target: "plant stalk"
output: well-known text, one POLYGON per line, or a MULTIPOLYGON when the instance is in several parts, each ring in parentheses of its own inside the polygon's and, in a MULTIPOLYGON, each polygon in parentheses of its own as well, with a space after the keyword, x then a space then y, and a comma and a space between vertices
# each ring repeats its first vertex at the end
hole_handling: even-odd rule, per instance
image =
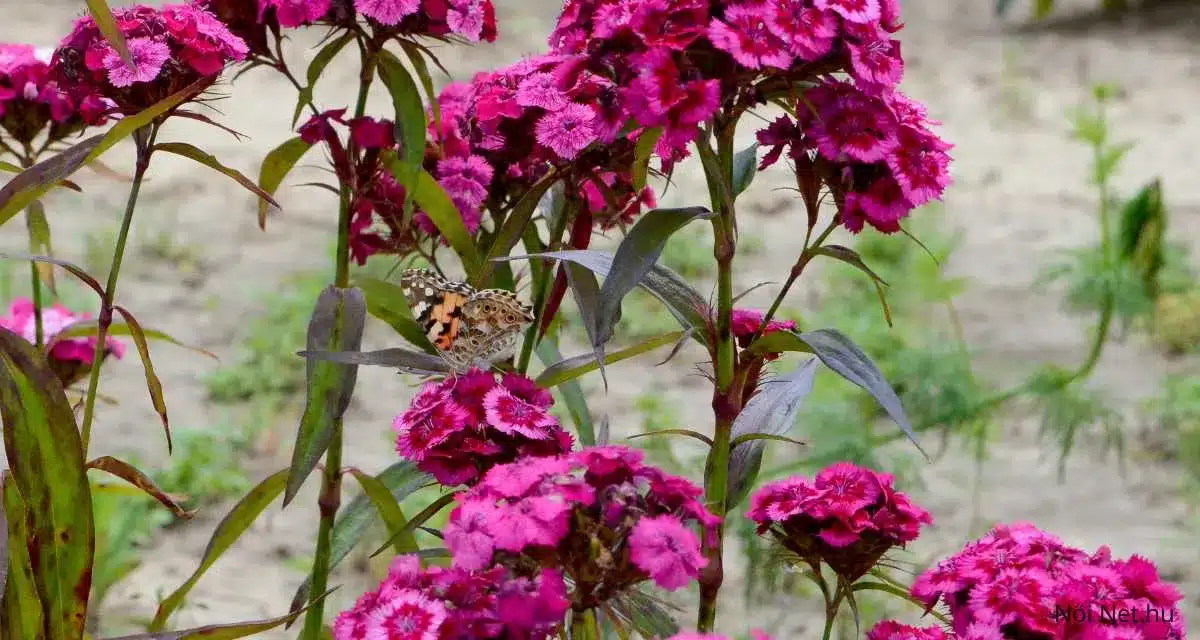
POLYGON ((97 321, 96 343, 85 401, 81 429, 82 448, 86 458, 95 412, 95 405, 102 361, 106 351, 106 341, 112 321, 112 310, 116 294, 117 285, 134 213, 143 180, 148 168, 159 126, 155 123, 134 132, 133 137, 136 147, 136 161, 132 182, 118 235, 97 321))
MULTIPOLYGON (((320 519, 311 577, 311 597, 319 597, 326 592, 332 561, 333 530, 340 504, 341 496, 344 419, 340 415, 332 420, 330 442, 326 453, 318 505, 320 519)), ((349 244, 352 196, 357 185, 341 182, 339 192, 338 243, 336 256, 334 286, 340 289, 347 289, 349 285, 350 254, 349 244)), ((356 119, 364 115, 376 64, 374 53, 368 48, 363 48, 363 67, 355 111, 356 119)), ((304 640, 318 640, 324 625, 324 598, 312 604, 306 613, 304 624, 300 637, 304 640)), ((344 306, 339 304, 334 329, 331 334, 331 344, 339 344, 344 321, 344 306)))
POLYGON ((583 611, 572 610, 571 623, 571 640, 600 640, 600 636, 598 623, 594 609, 588 609, 583 611))

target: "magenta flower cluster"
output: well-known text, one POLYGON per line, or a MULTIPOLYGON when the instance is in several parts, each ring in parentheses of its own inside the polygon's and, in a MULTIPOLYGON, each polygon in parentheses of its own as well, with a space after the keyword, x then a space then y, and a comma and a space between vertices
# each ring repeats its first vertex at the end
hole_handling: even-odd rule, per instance
POLYGON ((333 623, 334 640, 463 640, 468 638, 481 640, 517 638, 539 640, 552 637, 567 610, 566 587, 561 574, 552 570, 544 570, 530 577, 516 576, 500 566, 479 571, 434 567, 423 569, 417 556, 404 555, 394 560, 386 577, 378 588, 362 595, 352 608, 341 613, 333 623))
POLYGON ((822 561, 845 579, 852 581, 864 575, 888 549, 917 539, 922 525, 933 522, 930 514, 910 501, 907 495, 894 489, 892 476, 844 462, 828 466, 813 479, 793 477, 765 485, 751 497, 751 507, 745 515, 757 523, 760 535, 769 531, 780 543, 815 569, 822 561))
POLYGON ((50 64, 52 51, 40 51, 31 45, 0 43, 0 127, 13 139, 23 145, 29 144, 49 126, 48 139, 60 140, 77 131, 85 125, 102 123, 104 114, 110 107, 110 102, 97 96, 90 96, 79 102, 74 101, 60 88, 54 78, 50 64))
MULTIPOLYGON (((52 368, 64 386, 68 386, 89 370, 94 363, 97 336, 56 338, 59 334, 69 327, 92 318, 90 313, 74 313, 64 305, 56 303, 41 309, 43 337, 47 357, 52 368)), ((36 341, 36 323, 34 302, 28 298, 21 297, 12 300, 7 315, 0 317, 0 326, 17 334, 33 345, 36 341)), ((111 355, 119 359, 124 358, 125 344, 112 336, 106 336, 104 357, 111 355)))
POLYGON ((193 4, 172 4, 157 8, 141 5, 114 9, 113 16, 127 43, 133 64, 126 64, 113 46, 107 42, 90 15, 78 18, 72 31, 55 52, 53 62, 59 84, 75 101, 102 99, 113 101, 115 111, 126 114, 136 113, 197 82, 213 82, 227 64, 244 60, 248 52, 247 44, 233 33, 213 14, 193 4))
POLYGON ((393 426, 397 434, 397 450, 403 457, 416 463, 418 468, 434 476, 441 484, 449 486, 473 483, 492 467, 528 456, 554 456, 570 451, 574 440, 547 410, 554 402, 551 393, 540 388, 529 378, 515 373, 504 374, 498 381, 494 374, 476 369, 458 376, 426 384, 413 400, 409 409, 395 419, 393 426))
POLYGON ((674 590, 686 586, 706 564, 696 529, 708 534, 719 521, 698 501, 702 490, 683 478, 669 475, 644 463, 642 451, 620 446, 590 447, 564 457, 530 458, 491 469, 477 486, 460 495, 444 535, 457 567, 470 570, 489 566, 494 562, 519 564, 523 558, 545 568, 560 568, 572 582, 571 600, 577 611, 593 608, 648 578, 664 589, 674 590))
MULTIPOLYGON (((370 24, 387 30, 393 34, 439 37, 457 36, 472 42, 493 41, 496 36, 495 10, 491 0, 355 0, 351 3, 347 0, 257 0, 257 18, 260 23, 268 22, 273 17, 282 27, 297 27, 322 23, 338 25, 352 19, 355 13, 367 19, 370 24)), ((215 3, 228 4, 255 4, 249 0, 209 0, 215 3)))
POLYGON ((1126 560, 1114 559, 1106 546, 1091 554, 1063 543, 1060 539, 1028 523, 1001 525, 917 578, 910 593, 931 608, 941 601, 950 609, 954 635, 965 640, 996 640, 1007 638, 1170 640, 1186 637, 1186 623, 1178 606, 1183 596, 1175 586, 1160 579, 1156 566, 1148 559, 1135 555, 1126 560))

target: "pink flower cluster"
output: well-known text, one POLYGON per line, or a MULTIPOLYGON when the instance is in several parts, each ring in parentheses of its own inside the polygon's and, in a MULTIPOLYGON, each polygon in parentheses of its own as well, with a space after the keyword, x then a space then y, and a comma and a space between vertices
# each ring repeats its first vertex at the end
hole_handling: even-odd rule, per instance
POLYGON ((103 36, 90 15, 78 18, 71 34, 66 37, 55 52, 52 64, 59 84, 74 100, 81 101, 101 97, 113 101, 116 111, 129 114, 138 112, 197 82, 214 81, 227 64, 245 59, 249 49, 244 41, 233 34, 216 16, 192 4, 173 4, 157 8, 141 5, 113 9, 116 23, 126 39, 133 65, 127 65, 103 36))
POLYGON ((578 56, 546 55, 527 58, 500 70, 477 74, 470 83, 447 86, 438 98, 443 120, 440 130, 431 123, 430 137, 437 145, 429 159, 430 169, 458 206, 469 231, 478 229, 488 197, 511 197, 513 201, 554 166, 558 168, 576 192, 581 192, 588 211, 604 217, 597 219, 603 229, 631 220, 644 208, 656 205, 651 189, 634 190, 632 183, 633 140, 620 132, 626 121, 614 82, 585 68, 578 56))
POLYGON ((395 419, 393 426, 397 434, 397 451, 446 486, 472 483, 494 466, 529 456, 554 456, 570 451, 574 440, 546 410, 553 404, 553 396, 525 376, 513 373, 505 374, 498 381, 492 373, 476 369, 458 376, 426 384, 413 400, 409 409, 395 419))
POLYGON ((566 587, 561 574, 552 570, 544 570, 530 577, 516 576, 500 566, 478 571, 433 567, 422 569, 417 556, 398 556, 390 566, 388 575, 378 588, 361 596, 353 607, 339 615, 333 624, 334 640, 445 640, 521 638, 531 640, 550 638, 563 619, 568 606, 566 587))
MULTIPOLYGON (((902 624, 893 620, 885 620, 876 624, 866 635, 866 640, 950 640, 952 636, 939 626, 919 627, 902 624)), ((974 640, 994 640, 984 637, 971 639, 974 640)))
MULTIPOLYGON (((730 640, 727 636, 715 634, 695 633, 680 633, 666 640, 730 640)), ((759 630, 750 630, 750 636, 751 640, 772 640, 771 636, 759 630)))
MULTIPOLYGON (((744 349, 750 346, 751 339, 763 324, 765 314, 761 311, 750 309, 733 309, 731 330, 739 348, 744 349)), ((794 331, 798 329, 795 321, 771 319, 762 330, 763 336, 779 331, 794 331)), ((765 360, 773 360, 777 358, 779 353, 765 354, 765 360)))
POLYGON ((777 160, 786 145, 796 163, 810 165, 820 157, 819 175, 832 191, 850 230, 860 231, 865 221, 886 232, 897 231, 899 222, 913 208, 939 197, 948 183, 949 145, 933 134, 920 106, 895 90, 904 72, 899 41, 891 36, 900 29, 898 0, 619 0, 568 0, 551 38, 552 53, 585 57, 589 69, 614 81, 620 88, 619 107, 641 127, 661 127, 663 131, 656 150, 667 168, 685 155, 701 124, 722 109, 736 115, 769 99, 793 100, 798 122, 785 117, 761 132, 759 141, 774 148, 762 164, 764 168, 777 160), (796 100, 793 88, 798 81, 816 80, 819 85, 796 100), (850 80, 838 80, 834 73, 844 73, 850 80))
POLYGON ((1026 523, 1000 526, 920 576, 912 587, 911 594, 931 609, 940 601, 947 605, 953 618, 953 631, 959 638, 975 640, 1034 637, 1064 640, 1078 638, 1113 640, 1172 640, 1186 637, 1186 625, 1178 604, 1183 597, 1177 588, 1161 579, 1153 562, 1136 554, 1127 560, 1113 559, 1107 546, 1092 554, 1064 544, 1060 539, 1026 523))
MULTIPOLYGON (((47 346, 47 354, 51 367, 65 387, 74 382, 93 365, 97 340, 96 336, 55 339, 58 334, 72 325, 92 317, 87 313, 76 314, 63 305, 57 303, 42 309, 43 344, 47 346)), ((36 323, 34 302, 27 298, 17 298, 10 305, 7 315, 0 317, 0 326, 20 335, 31 344, 36 342, 36 323)), ((105 357, 112 355, 120 360, 125 353, 125 344, 113 337, 107 335, 105 357)))
POLYGON ((77 104, 60 89, 52 77, 49 52, 40 51, 31 45, 0 43, 0 127, 15 140, 23 144, 31 143, 49 125, 50 129, 48 135, 51 140, 60 140, 77 131, 85 124, 101 124, 103 114, 110 107, 108 102, 94 95, 77 104))
POLYGON ((573 585, 571 600, 577 610, 596 607, 634 585, 651 578, 660 588, 674 590, 686 586, 706 564, 693 524, 709 532, 719 521, 698 501, 702 490, 683 478, 671 476, 644 464, 642 451, 620 446, 586 448, 568 456, 552 458, 527 458, 491 469, 477 486, 460 495, 443 536, 458 568, 475 569, 525 558, 547 568, 561 568, 573 585))
POLYGON ((917 539, 921 525, 933 522, 930 514, 911 502, 905 494, 894 489, 892 476, 842 461, 825 468, 813 479, 795 477, 767 484, 752 496, 750 510, 745 514, 756 523, 760 534, 770 531, 779 542, 814 568, 823 561, 845 579, 853 581, 865 574, 889 548, 917 539))

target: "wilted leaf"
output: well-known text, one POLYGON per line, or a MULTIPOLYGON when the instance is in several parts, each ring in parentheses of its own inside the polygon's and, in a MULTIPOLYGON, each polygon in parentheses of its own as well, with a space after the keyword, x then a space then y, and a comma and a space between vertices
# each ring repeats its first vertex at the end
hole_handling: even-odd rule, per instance
POLYGON ((799 334, 800 338, 810 347, 811 351, 829 368, 847 380, 861 387, 871 395, 925 457, 929 458, 918 442, 911 424, 894 389, 889 385, 878 368, 865 353, 846 336, 835 329, 820 329, 799 334))
POLYGON ((355 38, 355 33, 349 31, 331 41, 319 50, 310 63, 306 75, 307 85, 300 90, 292 121, 292 128, 295 128, 304 107, 312 101, 316 84, 324 70, 344 47, 355 38))
POLYGON ((612 601, 611 610, 621 618, 623 622, 637 631, 643 638, 667 638, 677 634, 680 630, 670 610, 681 611, 666 602, 647 594, 640 589, 634 588, 623 592, 612 601))
POLYGON ((135 65, 123 34, 119 28, 106 0, 85 0, 86 4, 98 30, 117 53, 122 62, 128 67, 133 68, 135 65))
MULTIPOLYGON (((594 427, 586 396, 577 380, 568 380, 558 385, 557 391, 562 399, 575 426, 581 447, 597 445, 594 427)), ((548 367, 555 363, 562 361, 563 357, 555 342, 547 337, 540 341, 535 348, 536 353, 544 365, 548 367)))
POLYGON ((416 322, 412 315, 411 307, 400 286, 384 280, 368 277, 359 277, 354 279, 353 284, 362 289, 365 295, 368 313, 385 322, 407 341, 430 354, 437 354, 436 349, 429 340, 426 334, 416 322))
MULTIPOLYGON (((107 640, 234 640, 252 636, 292 622, 308 608, 302 609, 280 617, 264 620, 221 625, 213 625, 178 631, 161 631, 125 636, 107 640)), ((313 604, 327 597, 332 590, 313 600, 313 604)))
POLYGON ((172 453, 173 447, 166 405, 161 382, 156 373, 149 352, 148 342, 140 324, 132 314, 120 305, 114 305, 113 309, 119 312, 126 322, 130 336, 134 343, 142 363, 146 380, 146 385, 154 407, 159 416, 163 426, 167 441, 168 453, 172 453))
MULTIPOLYGON (((258 187, 262 192, 272 196, 277 192, 283 181, 293 168, 312 146, 298 136, 284 142, 267 154, 263 159, 259 174, 259 180, 258 187)), ((270 211, 271 201, 261 198, 258 201, 258 222, 260 228, 265 228, 265 222, 270 211)))
POLYGON ((26 510, 11 473, 6 470, 2 476, 4 509, 7 514, 7 529, 3 531, 7 545, 7 549, 2 561, 6 564, 6 582, 0 612, 0 636, 7 638, 18 638, 34 640, 41 640, 45 638, 42 622, 43 614, 32 570, 28 547, 29 535, 26 510))
POLYGON ((309 359, 324 360, 346 364, 389 367, 398 369, 403 372, 421 375, 436 375, 450 373, 450 367, 441 357, 400 348, 390 348, 367 352, 339 352, 319 350, 297 352, 297 355, 309 359))
POLYGON ((160 116, 205 88, 208 80, 203 78, 133 116, 125 116, 105 133, 90 137, 34 165, 13 178, 0 191, 0 226, 5 223, 30 203, 38 199, 57 183, 67 178, 81 167, 93 161, 117 143, 153 121, 160 116))
POLYGON ((733 159, 733 194, 735 198, 745 191, 755 178, 757 170, 757 153, 759 146, 756 142, 745 149, 736 153, 733 159))
MULTIPOLYGON (((61 340, 72 338, 95 336, 98 332, 98 321, 94 319, 87 319, 74 322, 55 335, 48 343, 48 348, 61 340)), ((139 327, 140 332, 146 339, 167 342, 211 358, 215 360, 219 359, 214 353, 199 347, 188 345, 161 331, 139 327)), ((134 329, 127 323, 115 321, 109 325, 107 336, 130 336, 134 329)))
MULTIPOLYGON (((443 188, 428 171, 421 170, 417 177, 413 196, 414 200, 428 216, 458 255, 467 273, 472 273, 479 268, 480 260, 471 237, 457 208, 443 188)), ((396 175, 397 180, 403 180, 404 175, 396 175)))
MULTIPOLYGON (((577 378, 591 371, 596 370, 599 366, 593 354, 584 354, 556 362, 541 372, 535 380, 539 387, 551 388, 570 380, 577 378)), ((685 335, 685 331, 675 331, 647 339, 632 346, 606 354, 604 358, 605 364, 612 364, 676 342, 685 335)))
POLYGON ((563 265, 572 294, 580 311, 581 319, 594 350, 589 360, 593 366, 592 369, 598 368, 606 390, 608 385, 604 365, 605 361, 604 344, 611 338, 611 330, 608 335, 600 334, 601 329, 600 308, 603 303, 601 296, 601 288, 592 272, 581 265, 571 262, 564 262, 563 265))
POLYGON ((261 482, 237 503, 219 523, 206 548, 198 568, 181 586, 161 601, 155 615, 147 629, 152 632, 161 632, 170 616, 183 604, 189 592, 217 559, 244 534, 266 507, 277 498, 285 488, 288 476, 288 470, 283 470, 273 474, 261 482))
MULTIPOLYGON (((353 499, 338 515, 333 527, 331 548, 330 567, 331 571, 340 564, 360 541, 362 537, 379 518, 379 514, 371 498, 365 493, 353 499)), ((416 469, 415 465, 409 461, 400 461, 390 466, 376 477, 390 492, 399 503, 420 488, 430 482, 430 477, 416 469)), ((307 599, 311 584, 309 576, 298 589, 292 600, 290 610, 294 612, 299 610, 307 599)), ((420 523, 410 520, 407 524, 410 529, 420 523)))
MULTIPOLYGON (((352 397, 357 377, 357 365, 322 360, 308 359, 306 363, 306 396, 305 407, 293 449, 289 478, 283 501, 285 507, 290 503, 327 449, 333 436, 334 422, 344 414, 352 397)), ((362 290, 356 288, 340 289, 330 285, 322 291, 315 305, 307 331, 307 350, 312 351, 336 347, 339 352, 358 352, 361 346, 367 311, 362 290)))
POLYGON ((261 188, 252 180, 239 171, 223 164, 214 156, 191 144, 179 142, 158 143, 154 146, 154 150, 172 153, 187 158, 212 169, 228 177, 270 205, 277 208, 281 208, 277 201, 265 190, 261 188))
POLYGON ((731 448, 728 477, 727 510, 735 508, 752 488, 761 464, 765 440, 747 440, 746 436, 753 434, 764 434, 781 436, 790 431, 795 423, 798 412, 807 395, 812 391, 818 361, 814 357, 791 373, 764 381, 758 393, 753 396, 735 420, 731 432, 731 441, 742 439, 743 444, 731 448))
POLYGON ((35 256, 24 254, 0 253, 0 259, 8 259, 30 261, 41 263, 56 265, 63 268, 95 292, 102 298, 104 297, 104 287, 81 267, 67 261, 44 256, 35 256))
POLYGON ((101 470, 125 481, 153 498, 173 513, 177 518, 190 519, 195 515, 195 511, 186 510, 169 495, 156 485, 150 477, 129 463, 110 456, 102 456, 91 461, 87 464, 87 468, 101 470))
POLYGON ((26 541, 36 589, 43 606, 43 618, 48 640, 75 640, 82 636, 87 615, 95 540, 91 496, 84 467, 84 453, 75 417, 61 385, 43 356, 20 336, 6 329, 0 329, 0 415, 3 419, 3 438, 10 471, 28 514, 29 537, 26 541))

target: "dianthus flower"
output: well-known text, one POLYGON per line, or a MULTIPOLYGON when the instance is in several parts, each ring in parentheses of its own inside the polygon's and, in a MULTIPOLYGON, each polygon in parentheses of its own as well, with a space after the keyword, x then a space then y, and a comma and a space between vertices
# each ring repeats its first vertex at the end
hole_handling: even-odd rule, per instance
MULTIPOLYGON (((60 303, 41 309, 43 338, 49 364, 65 388, 86 376, 93 365, 97 340, 97 336, 54 338, 71 325, 91 318, 91 314, 85 313, 76 314, 60 303)), ((0 318, 0 326, 20 335, 31 344, 36 343, 36 327, 35 308, 31 299, 18 297, 10 305, 8 314, 0 318)), ((125 344, 111 336, 106 336, 103 359, 111 355, 120 360, 125 353, 125 344)))
POLYGON ((866 635, 866 640, 952 640, 952 638, 945 630, 938 626, 918 627, 902 624, 893 620, 885 620, 876 624, 866 635))
MULTIPOLYGON (((760 311, 751 309, 734 309, 732 313, 731 330, 739 348, 744 349, 749 347, 751 339, 761 327, 763 336, 780 331, 794 331, 798 329, 795 321, 771 319, 763 328, 764 313, 760 311)), ((765 354, 765 359, 770 360, 777 358, 779 354, 765 354)))
POLYGON ((931 131, 930 127, 940 123, 927 119, 923 107, 899 92, 877 95, 844 81, 826 81, 804 94, 807 105, 801 109, 798 123, 785 115, 758 133, 759 143, 771 148, 759 166, 764 169, 778 160, 785 149, 801 170, 818 172, 841 204, 843 223, 853 232, 861 231, 865 222, 883 232, 894 232, 900 230, 900 223, 914 208, 940 198, 950 182, 948 152, 952 147, 931 131))
POLYGON ((52 52, 38 49, 30 45, 0 43, 0 127, 13 139, 24 145, 31 143, 49 126, 48 139, 55 142, 77 132, 85 125, 102 123, 102 114, 110 107, 105 101, 93 96, 78 104, 60 90, 53 79, 49 63, 52 52))
POLYGON ((56 81, 75 101, 97 97, 110 99, 115 105, 115 110, 127 114, 136 113, 197 82, 214 82, 227 64, 245 59, 249 50, 246 43, 234 34, 213 14, 195 5, 175 4, 156 8, 142 5, 113 9, 113 15, 126 40, 133 63, 130 67, 105 39, 90 15, 78 18, 71 33, 66 37, 55 52, 52 66, 57 72, 56 81))
POLYGON ((531 379, 515 373, 504 374, 498 381, 492 373, 476 369, 440 382, 428 382, 412 401, 409 409, 395 419, 393 426, 397 434, 397 450, 404 457, 416 463, 419 469, 431 474, 443 485, 471 484, 494 466, 511 462, 525 456, 553 456, 569 452, 574 440, 546 410, 554 403, 550 392, 537 387, 531 379))
POLYGON ((893 476, 842 462, 827 467, 813 479, 794 477, 767 484, 752 496, 750 509, 746 515, 756 523, 760 534, 770 531, 775 539, 815 570, 823 561, 846 581, 852 582, 866 573, 889 548, 916 540, 921 525, 932 523, 932 517, 902 493, 893 489, 893 476))
POLYGON ((445 541, 454 558, 454 565, 467 570, 485 567, 495 562, 520 566, 530 563, 543 567, 560 567, 572 584, 570 599, 577 612, 597 607, 647 579, 662 588, 674 591, 689 584, 706 564, 694 526, 709 532, 719 522, 699 501, 701 489, 681 478, 644 464, 642 451, 620 446, 586 448, 568 456, 552 458, 527 458, 491 469, 475 487, 457 497, 458 502, 445 531, 445 541))
POLYGON ((931 609, 941 600, 949 608, 956 636, 974 640, 1035 637, 1059 640, 1090 638, 1163 640, 1185 638, 1187 626, 1178 605, 1183 596, 1173 584, 1162 581, 1153 562, 1136 554, 1127 560, 1114 560, 1108 547, 1101 547, 1094 555, 1064 544, 1060 539, 1025 522, 1012 525, 1001 525, 918 577, 911 589, 912 595, 931 609))
POLYGON ((450 640, 520 638, 535 640, 553 637, 567 610, 566 589, 560 572, 547 569, 526 577, 513 574, 503 567, 493 567, 479 571, 434 567, 422 569, 417 556, 407 555, 396 557, 379 587, 362 595, 352 608, 341 613, 333 623, 334 640, 450 640))

